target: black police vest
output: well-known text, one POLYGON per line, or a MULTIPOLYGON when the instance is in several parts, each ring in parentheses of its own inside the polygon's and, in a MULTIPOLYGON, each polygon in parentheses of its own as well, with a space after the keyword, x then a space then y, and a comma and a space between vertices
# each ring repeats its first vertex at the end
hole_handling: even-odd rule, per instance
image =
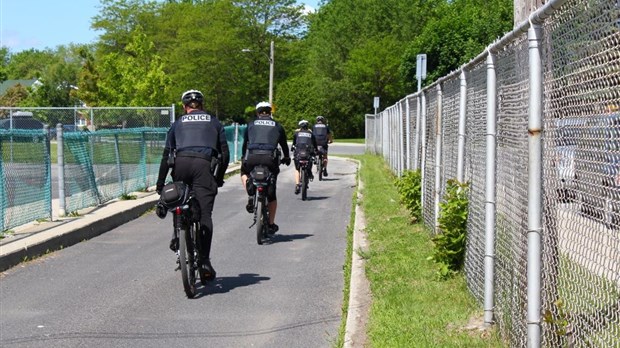
POLYGON ((248 136, 248 149, 273 150, 277 147, 278 141, 280 136, 279 127, 277 127, 277 123, 269 118, 259 118, 249 123, 247 128, 248 136))
POLYGON ((312 134, 313 133, 308 130, 301 130, 297 132, 296 137, 296 148, 303 148, 312 149, 313 145, 312 138, 312 134))
POLYGON ((326 144, 328 139, 327 136, 328 134, 327 130, 327 126, 324 124, 315 124, 313 127, 313 132, 315 136, 316 141, 318 145, 324 145, 326 144))
POLYGON ((181 116, 176 122, 174 133, 176 141, 176 148, 178 152, 189 150, 212 155, 211 150, 217 149, 217 144, 219 132, 213 123, 211 115, 204 113, 192 113, 181 116))

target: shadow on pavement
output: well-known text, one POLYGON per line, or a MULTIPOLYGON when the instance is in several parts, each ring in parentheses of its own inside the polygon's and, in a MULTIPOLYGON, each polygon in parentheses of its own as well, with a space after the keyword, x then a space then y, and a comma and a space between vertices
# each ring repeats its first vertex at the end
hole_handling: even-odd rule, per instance
POLYGON ((236 277, 218 277, 213 281, 209 282, 206 286, 202 286, 197 290, 199 291, 195 299, 213 294, 219 294, 226 293, 236 288, 248 286, 260 283, 262 281, 270 280, 272 278, 266 277, 262 277, 257 274, 248 273, 246 274, 240 274, 236 277))

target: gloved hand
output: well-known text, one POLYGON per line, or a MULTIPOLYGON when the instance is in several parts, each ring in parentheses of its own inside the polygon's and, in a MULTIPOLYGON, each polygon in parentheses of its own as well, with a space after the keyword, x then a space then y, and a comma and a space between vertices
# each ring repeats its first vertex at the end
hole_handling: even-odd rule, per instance
POLYGON ((158 195, 161 195, 162 189, 163 191, 164 183, 159 181, 156 184, 156 191, 158 195))
POLYGON ((296 148, 295 146, 291 146, 291 151, 294 152, 295 152, 296 148))
POLYGON ((285 157, 282 159, 282 163, 288 166, 291 164, 291 158, 289 157, 285 157))
POLYGON ((216 179, 217 185, 218 187, 222 187, 224 185, 225 181, 222 179, 216 179))

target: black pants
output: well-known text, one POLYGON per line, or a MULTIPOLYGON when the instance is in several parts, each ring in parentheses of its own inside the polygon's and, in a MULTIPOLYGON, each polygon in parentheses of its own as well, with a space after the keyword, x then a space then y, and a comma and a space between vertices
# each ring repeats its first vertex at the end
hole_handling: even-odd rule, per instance
POLYGON ((218 190, 217 184, 210 170, 210 161, 201 158, 177 156, 173 172, 173 181, 182 181, 187 184, 192 185, 195 195, 199 203, 201 212, 201 220, 200 218, 202 237, 202 245, 199 246, 203 257, 209 258, 212 240, 213 232, 212 214, 214 203, 218 190))

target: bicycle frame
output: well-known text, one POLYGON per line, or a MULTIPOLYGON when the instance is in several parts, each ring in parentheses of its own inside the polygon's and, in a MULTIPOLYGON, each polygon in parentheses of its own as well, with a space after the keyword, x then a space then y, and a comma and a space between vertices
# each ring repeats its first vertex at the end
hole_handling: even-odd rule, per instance
POLYGON ((177 270, 181 270, 182 279, 184 290, 188 298, 193 298, 196 294, 196 282, 197 274, 200 273, 201 284, 206 285, 206 278, 202 272, 199 273, 201 256, 199 248, 200 242, 200 223, 193 214, 192 210, 195 203, 195 199, 190 187, 188 187, 183 197, 183 201, 166 209, 173 214, 173 220, 174 236, 179 241, 177 249, 177 261, 178 265, 177 270))

